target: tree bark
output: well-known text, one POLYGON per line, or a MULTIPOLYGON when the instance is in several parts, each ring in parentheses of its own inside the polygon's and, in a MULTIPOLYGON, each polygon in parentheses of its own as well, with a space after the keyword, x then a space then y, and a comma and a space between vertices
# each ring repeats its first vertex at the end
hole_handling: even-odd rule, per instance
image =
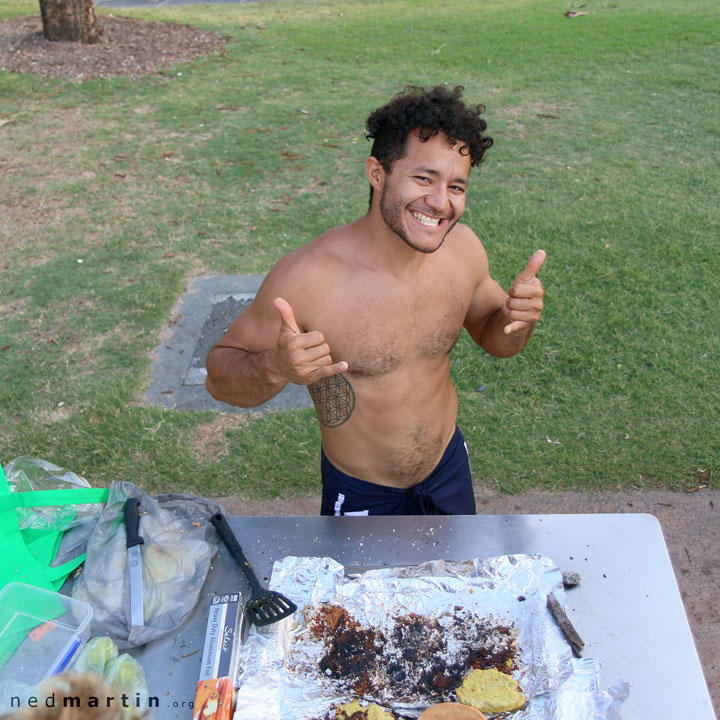
POLYGON ((51 41, 67 41, 91 44, 99 42, 100 32, 97 27, 93 4, 92 0, 39 0, 41 11, 44 37, 51 41))

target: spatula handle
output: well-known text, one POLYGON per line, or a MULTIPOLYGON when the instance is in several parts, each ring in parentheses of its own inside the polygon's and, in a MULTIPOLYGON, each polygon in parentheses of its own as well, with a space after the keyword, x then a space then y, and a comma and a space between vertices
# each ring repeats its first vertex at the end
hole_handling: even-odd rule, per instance
POLYGON ((220 536, 227 546, 251 585, 253 592, 263 591, 264 589, 260 584, 258 579, 251 567, 237 539, 226 520, 225 516, 221 513, 217 513, 211 516, 211 521, 217 530, 220 536))

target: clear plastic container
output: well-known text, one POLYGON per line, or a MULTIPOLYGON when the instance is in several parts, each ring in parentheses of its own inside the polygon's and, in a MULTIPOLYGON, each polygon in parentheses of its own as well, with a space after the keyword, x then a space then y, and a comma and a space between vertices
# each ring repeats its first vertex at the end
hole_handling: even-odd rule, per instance
POLYGON ((14 684, 35 685, 44 679, 68 668, 89 638, 92 606, 61 594, 18 582, 8 583, 0 592, 0 685, 7 687, 14 684))

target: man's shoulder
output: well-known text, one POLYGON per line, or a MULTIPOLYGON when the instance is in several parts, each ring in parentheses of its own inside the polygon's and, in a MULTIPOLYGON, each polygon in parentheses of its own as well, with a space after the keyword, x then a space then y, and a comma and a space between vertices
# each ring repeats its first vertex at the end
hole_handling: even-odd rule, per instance
POLYGON ((360 233, 358 221, 334 227, 327 230, 306 245, 319 254, 323 254, 338 261, 343 261, 350 248, 360 233))
POLYGON ((311 272, 315 270, 326 270, 333 265, 344 261, 349 239, 352 232, 350 224, 332 228, 288 253, 274 267, 283 272, 311 272))
POLYGON ((321 287, 327 287, 331 279, 339 274, 346 260, 347 225, 327 230, 320 235, 284 255, 272 268, 267 279, 267 284, 281 294, 284 292, 289 294, 314 292, 321 287))
POLYGON ((451 236, 460 240, 474 244, 478 244, 482 248, 482 244, 477 235, 468 225, 458 222, 451 231, 451 236))
POLYGON ((487 255, 484 247, 478 235, 468 226, 458 222, 452 230, 450 235, 452 242, 448 244, 450 248, 455 250, 456 255, 460 256, 466 261, 471 261, 475 258, 479 263, 487 262, 487 255))

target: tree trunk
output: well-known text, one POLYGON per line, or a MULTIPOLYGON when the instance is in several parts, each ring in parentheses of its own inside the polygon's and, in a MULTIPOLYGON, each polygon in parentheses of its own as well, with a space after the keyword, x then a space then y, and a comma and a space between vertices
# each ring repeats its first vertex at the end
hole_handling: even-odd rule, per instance
POLYGON ((99 42, 100 34, 97 25, 92 0, 39 0, 42 16, 44 37, 51 41, 69 41, 90 44, 99 42))

